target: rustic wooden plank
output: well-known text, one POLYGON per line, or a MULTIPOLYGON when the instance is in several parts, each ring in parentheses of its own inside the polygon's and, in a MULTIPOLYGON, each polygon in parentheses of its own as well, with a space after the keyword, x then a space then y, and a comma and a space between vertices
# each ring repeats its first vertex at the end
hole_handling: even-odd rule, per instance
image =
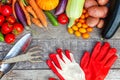
MULTIPOLYGON (((77 62, 79 63, 79 61, 84 53, 84 51, 91 51, 93 47, 97 41, 101 41, 98 39, 91 39, 87 40, 75 39, 50 39, 46 40, 42 39, 44 40, 33 39, 32 43, 30 47, 38 45, 39 46, 41 46, 44 52, 40 53, 43 55, 43 60, 49 59, 48 58, 49 53, 54 52, 55 52, 55 49, 59 47, 64 49, 68 49, 71 50, 72 53, 74 53, 74 56, 77 62)), ((23 62, 19 62, 21 63, 17 63, 14 68, 15 69, 33 69, 48 68, 45 62, 39 63, 35 63, 23 62)), ((119 58, 116 62, 112 68, 120 68, 120 39, 112 39, 107 41, 110 42, 112 47, 116 47, 118 49, 118 53, 117 53, 119 57, 119 58)), ((0 48, 1 54, 0 52, 1 58, 5 56, 12 46, 13 45, 9 45, 7 48, 7 46, 4 42, 4 44, 0 44, 3 46, 0 46, 0 48)))
MULTIPOLYGON (((40 63, 36 63, 24 62, 20 62, 16 64, 13 69, 26 69, 24 70, 31 69, 45 69, 43 68, 48 69, 48 67, 45 62, 40 63)), ((115 64, 111 67, 113 68, 117 69, 115 68, 120 69, 120 58, 114 63, 115 64)))
MULTIPOLYGON (((14 71, 10 72, 3 77, 2 80, 48 80, 49 77, 56 77, 51 70, 12 70, 14 71)), ((108 75, 105 80, 120 80, 120 75, 119 77, 120 71, 120 70, 113 69, 111 70, 110 71, 108 75)))
MULTIPOLYGON (((50 24, 48 24, 49 29, 49 33, 48 31, 44 31, 44 30, 39 28, 34 25, 32 25, 32 30, 33 28, 34 32, 37 32, 33 34, 33 37, 39 39, 49 39, 54 38, 61 39, 65 38, 66 39, 77 38, 73 35, 69 35, 66 28, 66 25, 60 25, 57 27, 55 27, 50 24)), ((94 30, 91 34, 91 38, 93 38, 100 39, 101 37, 101 30, 103 29, 98 29, 94 28, 94 30)), ((119 39, 120 37, 120 32, 119 34, 120 29, 118 29, 118 30, 112 39, 119 39)), ((81 37, 80 39, 82 39, 81 37)))
MULTIPOLYGON (((64 40, 57 40, 54 39, 50 40, 38 40, 38 42, 36 41, 34 42, 37 42, 37 45, 41 46, 44 51, 43 54, 44 58, 43 56, 44 60, 48 59, 48 54, 55 51, 56 48, 59 47, 64 49, 68 49, 72 51, 72 53, 74 53, 75 58, 78 63, 79 63, 79 61, 84 52, 84 51, 89 50, 87 51, 91 51, 97 40, 85 40, 85 41, 73 39, 69 40, 62 39, 64 40)), ((44 63, 36 63, 32 64, 28 62, 24 63, 17 63, 17 66, 14 68, 20 69, 24 69, 39 68, 49 68, 45 65, 47 64, 43 62, 44 63)), ((118 50, 118 56, 120 56, 120 49, 119 44, 120 40, 109 40, 110 44, 111 42, 112 47, 116 47, 118 50)), ((119 58, 113 67, 114 68, 120 68, 120 60, 119 58)))

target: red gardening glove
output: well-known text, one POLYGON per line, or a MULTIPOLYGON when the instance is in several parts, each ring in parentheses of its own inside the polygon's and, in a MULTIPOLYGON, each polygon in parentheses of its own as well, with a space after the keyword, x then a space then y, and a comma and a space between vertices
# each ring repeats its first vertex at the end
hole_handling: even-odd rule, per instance
POLYGON ((69 52, 69 50, 62 51, 62 49, 57 49, 57 54, 53 53, 49 55, 50 59, 46 62, 50 69, 57 75, 60 80, 85 80, 85 75, 83 71, 79 65, 74 59, 74 58, 73 54, 69 52))
POLYGON ((81 61, 80 64, 85 73, 86 79, 87 80, 104 80, 110 69, 114 62, 116 61, 117 57, 116 52, 118 51, 114 48, 110 48, 110 44, 107 42, 106 41, 102 47, 100 42, 97 42, 97 43, 92 52, 92 54, 88 53, 90 52, 85 52, 84 56, 83 56, 81 61))

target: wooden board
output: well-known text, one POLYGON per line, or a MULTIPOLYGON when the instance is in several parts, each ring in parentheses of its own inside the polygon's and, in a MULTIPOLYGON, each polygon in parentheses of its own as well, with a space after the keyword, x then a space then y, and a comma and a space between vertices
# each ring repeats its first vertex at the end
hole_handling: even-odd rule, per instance
MULTIPOLYGON (((5 75, 2 79, 3 80, 48 80, 49 77, 53 77, 58 78, 53 74, 54 73, 49 70, 13 70, 13 71, 5 75)), ((120 70, 119 70, 114 69, 110 70, 109 74, 106 78, 105 80, 120 80, 120 75, 119 77, 120 71, 120 70)))
MULTIPOLYGON (((49 24, 50 28, 49 32, 47 31, 45 32, 41 29, 40 29, 33 25, 33 27, 32 27, 35 33, 33 33, 33 40, 30 47, 38 45, 38 46, 42 47, 43 51, 42 53, 44 62, 40 63, 21 62, 20 62, 15 65, 11 74, 10 73, 4 76, 2 80, 48 80, 46 79, 50 76, 55 76, 49 69, 45 62, 46 58, 47 60, 48 58, 49 53, 54 52, 56 48, 69 49, 74 55, 75 59, 79 64, 79 61, 84 53, 84 51, 91 51, 93 47, 97 41, 101 41, 102 42, 107 41, 111 43, 111 47, 114 47, 118 49, 118 53, 117 53, 119 58, 117 60, 110 71, 109 75, 107 76, 106 80, 120 80, 120 75, 119 77, 120 71, 120 33, 120 29, 119 29, 117 34, 111 39, 110 40, 106 40, 102 41, 101 38, 100 33, 102 32, 98 29, 95 29, 93 33, 91 33, 91 38, 87 40, 85 40, 81 38, 76 38, 75 36, 67 34, 66 27, 62 25, 61 25, 58 27, 54 27, 49 24)), ((8 52, 12 47, 14 45, 8 45, 5 43, 0 43, 0 58, 2 59, 8 52)), ((27 33, 29 32, 26 32, 23 34, 27 33)), ((20 34, 19 38, 21 36, 20 34)))

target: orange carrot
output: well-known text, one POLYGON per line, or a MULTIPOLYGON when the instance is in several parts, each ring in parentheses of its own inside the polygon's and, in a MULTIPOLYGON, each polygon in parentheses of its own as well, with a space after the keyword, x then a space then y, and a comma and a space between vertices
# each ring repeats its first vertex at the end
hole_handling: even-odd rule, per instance
POLYGON ((48 25, 46 17, 43 11, 41 11, 43 10, 39 8, 35 1, 36 0, 29 0, 29 3, 35 12, 38 18, 45 27, 47 27, 47 23, 48 25))
POLYGON ((43 27, 39 20, 40 19, 34 18, 32 18, 32 22, 37 26, 41 27, 42 28, 43 27))
POLYGON ((26 10, 35 18, 37 18, 37 16, 35 12, 34 11, 31 6, 26 6, 26 10))
POLYGON ((17 19, 14 7, 16 6, 14 6, 17 0, 12 0, 12 9, 14 17, 17 19))
POLYGON ((22 0, 19 0, 19 3, 25 15, 27 20, 27 24, 30 25, 31 25, 30 15, 29 14, 25 8, 24 4, 23 4, 22 0))

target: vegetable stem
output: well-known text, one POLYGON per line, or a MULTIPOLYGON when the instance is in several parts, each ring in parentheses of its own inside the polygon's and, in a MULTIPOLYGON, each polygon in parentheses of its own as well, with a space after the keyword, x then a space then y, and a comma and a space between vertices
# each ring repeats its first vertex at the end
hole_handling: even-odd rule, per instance
POLYGON ((28 6, 28 2, 26 0, 22 0, 22 1, 24 5, 24 6, 28 6))

